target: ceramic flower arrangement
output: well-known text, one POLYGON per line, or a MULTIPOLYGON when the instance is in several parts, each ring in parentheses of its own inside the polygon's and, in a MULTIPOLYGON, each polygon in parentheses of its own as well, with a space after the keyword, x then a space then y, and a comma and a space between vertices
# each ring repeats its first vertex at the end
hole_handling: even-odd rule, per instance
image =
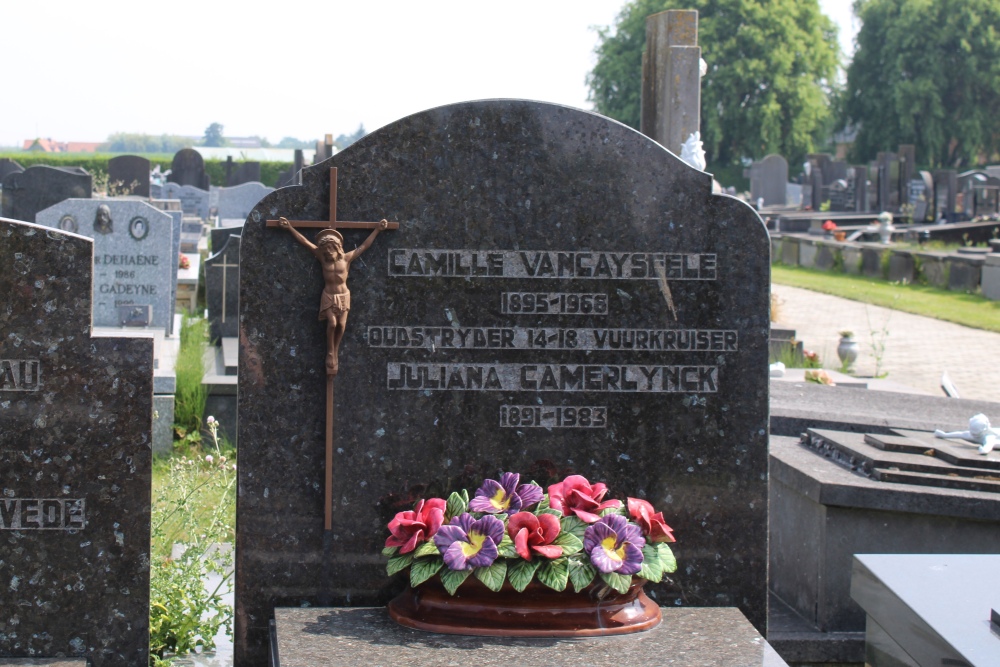
POLYGON ((647 501, 629 497, 624 505, 619 499, 604 499, 609 489, 602 483, 592 484, 582 476, 572 475, 544 490, 535 483, 521 484, 518 473, 503 473, 498 480, 486 479, 471 499, 467 491, 455 492, 448 499, 434 498, 418 501, 413 510, 399 512, 388 526, 390 534, 382 554, 389 556, 387 571, 390 576, 409 568, 410 585, 416 587, 437 575, 451 596, 471 574, 493 591, 499 591, 506 580, 517 592, 523 592, 534 578, 555 591, 564 591, 570 583, 578 593, 598 579, 620 593, 628 592, 634 576, 655 583, 676 570, 676 560, 667 543, 675 541, 671 529, 647 501))

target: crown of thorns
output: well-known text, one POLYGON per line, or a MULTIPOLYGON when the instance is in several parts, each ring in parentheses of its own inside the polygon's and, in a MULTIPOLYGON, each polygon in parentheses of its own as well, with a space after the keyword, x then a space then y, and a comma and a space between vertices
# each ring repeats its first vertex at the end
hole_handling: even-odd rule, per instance
POLYGON ((319 246, 335 241, 341 245, 343 244, 343 235, 334 229, 324 229, 317 234, 316 241, 316 245, 319 246))

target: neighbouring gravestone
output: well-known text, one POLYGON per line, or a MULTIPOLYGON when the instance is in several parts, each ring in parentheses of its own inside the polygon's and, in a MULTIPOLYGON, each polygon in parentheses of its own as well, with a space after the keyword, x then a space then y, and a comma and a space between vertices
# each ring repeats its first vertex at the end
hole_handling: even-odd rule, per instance
POLYGON ((17 162, 8 158, 0 158, 0 187, 8 174, 15 173, 20 173, 24 171, 24 168, 17 162))
POLYGON ((33 222, 37 213, 42 210, 69 198, 90 198, 92 194, 92 177, 83 170, 58 168, 44 165, 36 165, 28 168, 22 172, 9 173, 3 180, 2 195, 2 217, 33 222))
POLYGON ((203 235, 205 226, 203 221, 199 218, 190 217, 183 220, 181 224, 181 238, 180 251, 186 253, 194 253, 198 252, 198 245, 203 235))
POLYGON ((168 182, 184 185, 190 185, 207 191, 209 187, 209 177, 205 171, 204 160, 199 152, 191 148, 184 148, 177 152, 172 160, 171 172, 167 178, 168 182))
POLYGON ((213 228, 209 230, 211 247, 214 252, 218 252, 225 244, 230 236, 234 234, 238 235, 242 234, 243 224, 238 225, 213 228))
POLYGON ((0 324, 0 540, 0 664, 8 658, 81 658, 94 667, 132 667, 148 663, 149 572, 153 340, 91 336, 92 240, 28 223, 0 219, 0 290, 5 295, 0 324))
POLYGON ((146 158, 134 155, 124 155, 114 157, 108 161, 108 195, 129 195, 150 198, 150 161, 146 158))
POLYGON ((227 172, 226 186, 229 187, 237 186, 245 183, 258 182, 261 180, 261 162, 242 162, 237 165, 227 172))
POLYGON ((750 174, 751 201, 755 203, 762 198, 764 206, 786 206, 786 185, 788 181, 788 162, 782 155, 772 154, 750 165, 750 174))
POLYGON ((232 187, 220 188, 218 192, 217 214, 220 219, 232 219, 245 220, 255 205, 265 196, 275 189, 258 182, 252 182, 232 187))
POLYGON ((700 121, 701 77, 700 73, 701 49, 698 45, 698 12, 694 10, 670 10, 650 15, 646 20, 646 47, 642 58, 641 129, 644 134, 657 141, 675 154, 680 156, 682 146, 692 133, 699 131, 700 121))
MULTIPOLYGON (((571 472, 604 482, 619 495, 643 496, 663 511, 677 535, 680 566, 673 583, 646 587, 661 605, 738 606, 761 632, 766 624, 769 257, 767 232, 753 209, 731 197, 711 195, 711 178, 626 126, 594 114, 546 103, 501 100, 458 104, 422 112, 381 129, 304 174, 304 184, 268 194, 251 212, 241 237, 239 416, 240 467, 236 580, 236 665, 265 665, 269 621, 276 606, 384 604, 402 586, 385 575, 381 557, 388 520, 419 496, 440 495, 510 469, 547 486, 571 472), (324 283, 319 262, 287 232, 265 222, 283 216, 291 220, 330 220, 331 165, 340 175, 336 219, 399 222, 399 230, 384 231, 352 268, 350 314, 335 382, 331 530, 325 533, 326 323, 316 320, 324 283)), ((344 228, 346 251, 358 246, 368 233, 344 228)))
POLYGON ((213 341, 220 341, 226 337, 237 337, 239 333, 239 314, 238 310, 240 274, 240 229, 235 229, 236 233, 227 237, 218 251, 205 260, 206 304, 209 313, 210 337, 213 341))
POLYGON ((206 220, 209 216, 209 192, 196 186, 188 185, 180 185, 176 183, 168 182, 162 187, 161 194, 162 199, 169 200, 179 200, 184 214, 190 216, 196 216, 206 220))
MULTIPOLYGON (((119 310, 123 307, 148 306, 152 308, 151 326, 164 329, 169 333, 172 329, 178 260, 174 239, 174 218, 143 201, 132 199, 70 199, 38 212, 37 224, 92 237, 94 241, 94 273, 93 322, 95 326, 119 326, 123 314, 130 314, 131 310, 119 310)), ((179 246, 179 229, 176 242, 179 246)))

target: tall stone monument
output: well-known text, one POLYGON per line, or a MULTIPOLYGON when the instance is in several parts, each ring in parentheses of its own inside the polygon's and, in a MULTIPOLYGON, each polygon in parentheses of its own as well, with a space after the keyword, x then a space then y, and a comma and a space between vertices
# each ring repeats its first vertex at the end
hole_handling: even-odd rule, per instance
POLYGON ((698 12, 694 10, 669 10, 646 17, 646 48, 642 59, 641 132, 677 155, 681 155, 681 147, 692 133, 700 131, 700 75, 701 49, 698 45, 698 12))
POLYGON ((733 198, 711 195, 711 180, 638 132, 597 115, 543 102, 496 100, 456 104, 416 114, 372 133, 325 162, 303 171, 303 184, 271 192, 251 210, 241 236, 239 309, 239 476, 235 637, 236 667, 265 665, 269 622, 276 606, 385 604, 402 586, 385 575, 381 556, 388 520, 419 496, 438 496, 509 469, 546 486, 571 472, 605 482, 616 494, 648 498, 676 531, 679 568, 671 583, 646 587, 661 605, 736 606, 763 632, 766 624, 768 331, 769 257, 767 232, 753 209, 733 198), (328 322, 317 319, 328 303, 323 267, 279 222, 284 217, 312 244, 333 234, 316 230, 338 220, 345 253, 361 247, 381 219, 393 222, 350 267, 349 321, 339 347, 339 370, 328 392, 328 322))

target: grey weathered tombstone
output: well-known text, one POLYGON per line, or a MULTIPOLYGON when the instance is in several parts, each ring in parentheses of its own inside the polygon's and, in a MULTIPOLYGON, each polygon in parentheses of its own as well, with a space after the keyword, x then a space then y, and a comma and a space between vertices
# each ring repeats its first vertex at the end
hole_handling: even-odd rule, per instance
POLYGON ((209 187, 209 179, 204 167, 204 160, 199 152, 191 148, 184 148, 176 153, 172 162, 171 172, 167 181, 181 185, 189 185, 207 191, 209 187))
MULTIPOLYGON (((236 583, 236 663, 265 665, 269 621, 275 606, 385 603, 398 589, 378 556, 393 512, 410 508, 416 493, 443 494, 510 469, 547 486, 571 471, 606 483, 618 496, 643 496, 662 509, 678 536, 679 569, 670 585, 646 586, 662 605, 737 606, 762 631, 766 625, 767 389, 769 258, 767 232, 752 208, 730 197, 711 195, 711 177, 687 166, 649 138, 604 117, 561 106, 522 101, 497 100, 453 105, 422 112, 385 127, 304 173, 304 185, 276 190, 257 204, 244 225, 241 241, 239 412, 240 472, 236 583), (383 232, 350 270, 351 307, 334 393, 332 529, 325 533, 326 323, 316 318, 324 283, 319 261, 268 219, 328 220, 331 165, 339 169, 337 220, 399 221, 399 230, 383 232), (516 427, 511 412, 537 409, 541 427, 516 427), (489 347, 495 334, 510 344, 489 347), (574 422, 555 420, 574 409, 574 422)), ((344 229, 347 251, 361 243, 368 231, 344 229)))
POLYGON ((869 210, 868 193, 869 186, 868 175, 868 168, 865 166, 854 166, 852 169, 852 178, 851 182, 853 186, 852 191, 855 212, 866 212, 869 210))
POLYGON ((220 219, 237 219, 244 220, 259 200, 275 189, 258 182, 252 182, 232 187, 220 188, 218 192, 217 214, 220 219))
POLYGON ((957 217, 956 213, 957 197, 957 171, 949 169, 950 170, 940 170, 933 172, 934 192, 934 213, 935 220, 942 219, 948 222, 954 222, 957 217))
POLYGON ((168 181, 162 188, 161 197, 167 200, 173 199, 180 200, 184 215, 195 216, 206 220, 209 216, 210 192, 192 185, 182 185, 168 181))
POLYGON ((146 158, 134 155, 123 155, 112 158, 108 161, 108 194, 113 196, 130 195, 149 198, 150 194, 150 161, 146 158))
POLYGON ((16 221, 0 219, 0 293, 4 293, 3 334, 0 338, 0 503, 0 611, 0 663, 11 664, 9 658, 82 660, 95 667, 130 667, 147 664, 149 644, 149 572, 153 347, 151 339, 91 337, 92 241, 80 236, 16 221))
POLYGON ((751 201, 756 202, 762 198, 765 206, 784 206, 786 202, 786 185, 788 181, 788 163, 782 155, 772 154, 752 164, 750 170, 751 201))
POLYGON ((118 306, 152 306, 152 326, 171 332, 172 328, 178 259, 174 246, 174 222, 171 216, 141 200, 129 199, 69 199, 39 212, 35 219, 38 224, 91 237, 94 241, 94 271, 93 322, 95 326, 118 326, 120 322, 118 306))
POLYGON ((69 198, 90 198, 92 194, 92 177, 82 170, 51 167, 44 165, 34 165, 21 172, 11 172, 3 179, 2 198, 2 216, 9 218, 34 222, 36 214, 42 210, 69 198))
MULTIPOLYGON (((240 255, 240 229, 235 229, 237 233, 229 235, 215 253, 205 260, 206 304, 209 315, 210 337, 213 341, 220 341, 225 338, 231 338, 239 335, 239 313, 240 255)), ((215 248, 215 238, 213 234, 213 251, 215 248)))
POLYGON ((7 158, 0 158, 0 187, 4 179, 9 173, 19 173, 24 171, 24 169, 17 161, 7 158))
POLYGON ((910 182, 913 178, 916 171, 915 145, 905 144, 900 144, 898 148, 899 171, 897 180, 898 188, 897 200, 900 206, 904 204, 910 203, 908 198, 910 182))
POLYGON ((694 10, 669 10, 646 17, 646 49, 642 54, 641 131, 677 155, 681 154, 681 147, 691 134, 700 130, 701 77, 700 72, 701 49, 698 45, 698 12, 694 10))
POLYGON ((230 187, 237 186, 246 183, 261 181, 261 163, 256 161, 246 161, 234 166, 231 172, 227 173, 226 187, 230 187))

